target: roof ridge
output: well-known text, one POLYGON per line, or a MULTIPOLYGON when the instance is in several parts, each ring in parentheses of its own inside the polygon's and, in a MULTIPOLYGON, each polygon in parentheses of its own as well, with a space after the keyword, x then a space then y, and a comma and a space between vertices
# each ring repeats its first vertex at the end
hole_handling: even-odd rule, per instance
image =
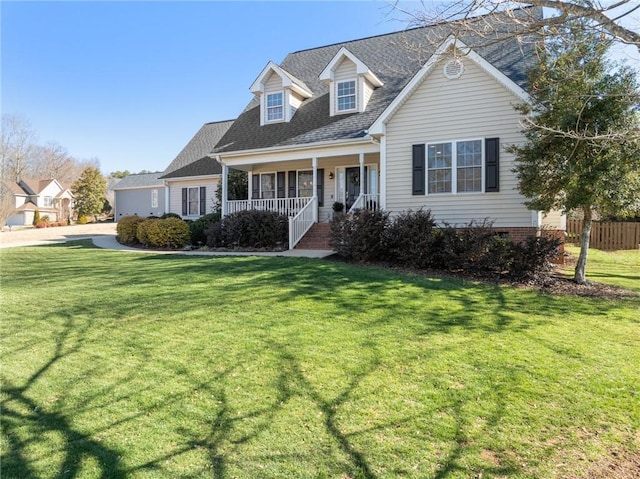
POLYGON ((204 125, 210 125, 222 123, 232 122, 236 120, 235 117, 234 119, 222 120, 207 122, 204 123, 204 125))
MULTIPOLYGON (((422 29, 432 28, 444 25, 450 25, 463 20, 478 19, 489 16, 493 16, 503 12, 490 12, 485 14, 467 18, 467 19, 462 18, 458 20, 449 20, 451 21, 444 20, 428 25, 419 26, 400 30, 352 39, 320 46, 290 52, 287 56, 299 53, 326 48, 355 42, 365 40, 387 36, 400 34, 417 30, 422 29)), ((514 12, 522 10, 540 8, 532 5, 513 9, 514 12)))

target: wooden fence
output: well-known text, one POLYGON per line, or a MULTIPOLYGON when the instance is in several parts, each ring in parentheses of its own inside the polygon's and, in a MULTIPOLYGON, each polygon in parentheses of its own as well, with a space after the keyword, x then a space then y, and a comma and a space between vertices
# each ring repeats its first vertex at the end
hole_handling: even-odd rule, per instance
MULTIPOLYGON (((590 238, 590 247, 605 250, 628 250, 640 248, 640 222, 603 222, 593 221, 590 238)), ((579 244, 583 225, 583 220, 567 220, 567 231, 566 242, 579 244)))

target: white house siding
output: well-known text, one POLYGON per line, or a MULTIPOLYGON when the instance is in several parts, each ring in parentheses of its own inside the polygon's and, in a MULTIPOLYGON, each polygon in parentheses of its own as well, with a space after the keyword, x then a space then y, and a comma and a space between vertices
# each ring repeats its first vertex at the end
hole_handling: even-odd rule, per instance
POLYGON ((267 80, 264 85, 264 90, 265 94, 280 91, 282 90, 282 80, 279 75, 272 72, 267 80))
POLYGON ((552 210, 546 215, 542 216, 542 226, 546 228, 559 229, 566 230, 566 216, 562 214, 562 212, 558 210, 552 210))
POLYGON ((532 214, 523 204, 524 199, 517 190, 517 182, 513 172, 513 156, 505 151, 505 146, 524 141, 519 129, 520 116, 512 107, 520 100, 471 60, 464 58, 465 72, 459 79, 447 80, 443 74, 443 63, 438 64, 427 76, 424 81, 399 109, 387 124, 387 198, 386 209, 394 213, 412 209, 429 208, 439 222, 458 224, 489 218, 499 227, 518 226, 532 226, 532 214), (500 137, 500 169, 499 192, 427 195, 412 196, 412 145, 422 143, 500 137))
POLYGON ((342 60, 334 71, 334 82, 332 86, 334 113, 339 114, 338 110, 337 97, 337 84, 340 82, 350 80, 355 80, 356 88, 356 106, 361 94, 361 88, 357 76, 357 69, 355 63, 345 57, 342 60))
POLYGON ((165 190, 164 186, 160 185, 153 188, 136 188, 119 190, 115 190, 115 222, 126 216, 136 215, 144 217, 151 216, 161 216, 166 213, 165 206, 165 190), (152 206, 152 190, 157 190, 158 196, 157 208, 152 206))
MULTIPOLYGON (((197 187, 206 187, 206 214, 213 212, 217 202, 216 197, 216 192, 219 181, 219 178, 203 178, 203 179, 172 181, 168 183, 169 187, 169 212, 182 216, 182 188, 197 187)), ((200 216, 194 215, 196 216, 185 216, 184 219, 196 219, 200 216)))

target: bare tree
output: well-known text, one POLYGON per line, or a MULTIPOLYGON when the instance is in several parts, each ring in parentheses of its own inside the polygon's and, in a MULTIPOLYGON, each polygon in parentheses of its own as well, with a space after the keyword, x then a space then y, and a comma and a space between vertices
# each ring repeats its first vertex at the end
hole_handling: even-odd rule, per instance
POLYGON ((22 117, 14 115, 3 115, 2 119, 0 147, 0 174, 4 180, 15 182, 21 178, 30 171, 32 161, 36 143, 36 136, 29 121, 22 117))
POLYGON ((549 35, 556 33, 556 27, 578 20, 587 20, 588 28, 599 33, 602 38, 636 46, 640 52, 640 32, 624 25, 625 20, 631 20, 640 23, 631 17, 634 12, 640 12, 640 3, 636 0, 454 0, 437 3, 429 3, 421 2, 422 8, 415 10, 404 9, 400 1, 396 0, 390 4, 392 11, 399 12, 408 17, 411 26, 423 26, 446 22, 453 22, 466 32, 472 31, 478 38, 482 39, 483 46, 499 41, 510 35, 516 35, 520 38, 545 30, 549 35), (487 20, 484 14, 501 12, 502 15, 487 20), (551 14, 541 18, 540 8, 546 8, 551 14), (531 6, 539 8, 522 8, 531 6))
POLYGON ((76 168, 78 161, 70 155, 67 149, 56 142, 51 141, 43 146, 38 146, 34 155, 32 170, 33 176, 38 178, 55 179, 66 184, 70 184, 78 178, 84 168, 76 168))

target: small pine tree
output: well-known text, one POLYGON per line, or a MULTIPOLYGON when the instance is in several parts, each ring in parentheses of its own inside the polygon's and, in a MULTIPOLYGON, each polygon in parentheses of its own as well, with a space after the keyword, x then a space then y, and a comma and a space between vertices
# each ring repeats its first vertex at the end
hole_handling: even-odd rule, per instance
POLYGON ((82 173, 79 179, 73 184, 71 189, 75 199, 75 209, 79 217, 86 216, 96 215, 102 212, 106 190, 106 181, 98 169, 94 167, 88 167, 82 173))
POLYGON ((584 216, 580 255, 576 266, 574 280, 578 283, 584 283, 590 232, 593 212, 623 212, 636 210, 640 201, 640 124, 637 113, 640 109, 639 87, 636 75, 631 69, 623 67, 616 72, 606 60, 607 44, 579 23, 568 26, 567 31, 559 40, 547 43, 545 51, 541 53, 543 60, 529 77, 531 102, 518 108, 527 118, 523 133, 528 141, 525 145, 514 145, 508 149, 516 155, 516 171, 520 190, 527 198, 526 204, 529 208, 546 212, 552 209, 565 211, 580 210, 584 216))
POLYGON ((41 218, 39 210, 35 210, 32 224, 35 226, 35 225, 41 221, 41 218))

